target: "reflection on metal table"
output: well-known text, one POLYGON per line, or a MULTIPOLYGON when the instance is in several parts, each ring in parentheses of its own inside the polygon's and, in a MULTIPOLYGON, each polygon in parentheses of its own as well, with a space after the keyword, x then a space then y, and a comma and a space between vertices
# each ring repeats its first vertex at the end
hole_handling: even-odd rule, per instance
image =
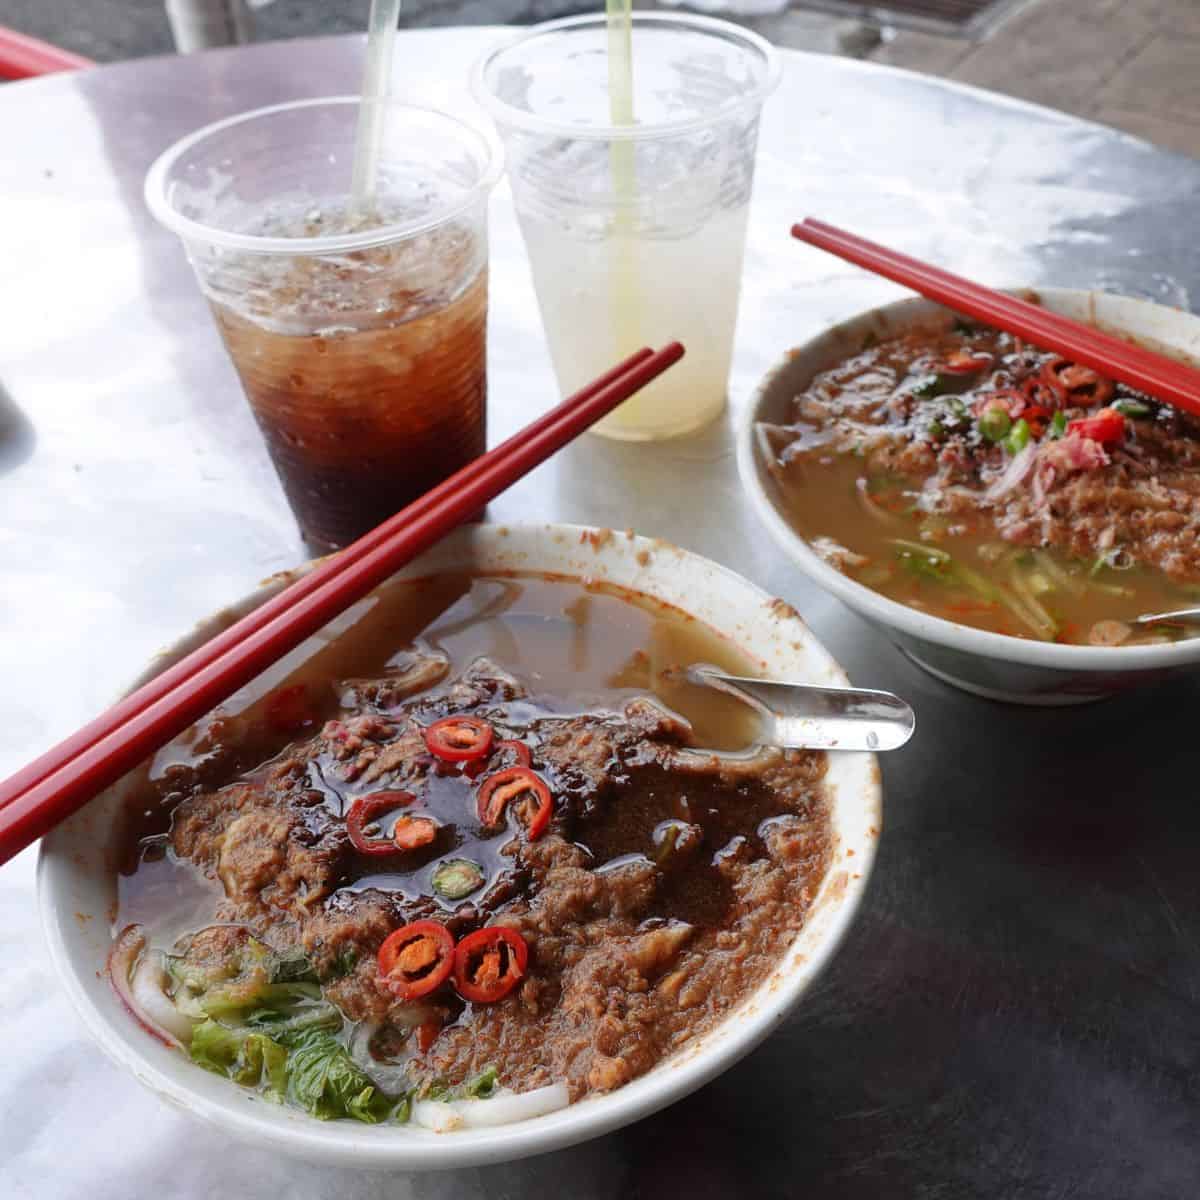
MULTIPOLYGON (((749 1059, 673 1109, 590 1144, 523 1163, 421 1179, 316 1170, 243 1148, 171 1111, 110 1065, 84 1036, 53 978, 35 921, 32 851, 0 872, 0 1012, 8 1037, 0 1078, 5 1193, 20 1196, 491 1196, 557 1192, 584 1197, 754 1194, 1153 1197, 1188 1194, 1199 1174, 1196 996, 1200 988, 1200 889, 1190 842, 1198 827, 1187 757, 1190 681, 1067 712, 1004 708, 957 693, 921 674, 877 635, 786 567, 738 492, 731 432, 756 380, 790 344, 900 290, 791 242, 789 224, 811 212, 991 284, 1100 285, 1187 307, 1200 263, 1193 227, 1200 166, 1102 128, 993 96, 857 62, 787 54, 784 83, 765 114, 729 413, 703 435, 651 446, 583 439, 492 506, 494 520, 563 520, 639 529, 718 559, 796 605, 858 685, 895 690, 918 709, 919 735, 885 762, 887 828, 868 904, 830 973, 788 1024, 749 1059)), ((208 121, 269 102, 356 90, 364 43, 353 37, 242 48, 182 59, 140 61, 13 86, 0 93, 6 148, 0 168, 0 538, 3 544, 0 773, 7 774, 97 711, 162 643, 304 553, 260 440, 181 250, 143 209, 140 184, 149 161, 171 140, 208 121)), ((493 443, 554 400, 552 375, 507 188, 494 197, 490 366, 493 443)), ((466 70, 499 30, 402 33, 396 74, 407 97, 471 115, 466 70)))

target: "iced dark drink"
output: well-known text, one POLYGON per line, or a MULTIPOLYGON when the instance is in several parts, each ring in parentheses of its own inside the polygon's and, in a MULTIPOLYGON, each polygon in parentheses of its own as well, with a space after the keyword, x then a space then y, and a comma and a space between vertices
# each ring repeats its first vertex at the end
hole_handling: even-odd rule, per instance
POLYGON ((484 451, 486 426, 486 199, 495 172, 489 145, 482 137, 442 114, 397 106, 388 123, 378 192, 368 212, 358 211, 346 194, 356 101, 328 101, 269 110, 203 131, 164 156, 148 180, 147 193, 159 216, 181 233, 304 537, 320 552, 345 546, 484 451), (265 122, 241 179, 230 137, 244 141, 257 123, 265 122), (263 183, 272 162, 281 177, 274 188, 263 183))

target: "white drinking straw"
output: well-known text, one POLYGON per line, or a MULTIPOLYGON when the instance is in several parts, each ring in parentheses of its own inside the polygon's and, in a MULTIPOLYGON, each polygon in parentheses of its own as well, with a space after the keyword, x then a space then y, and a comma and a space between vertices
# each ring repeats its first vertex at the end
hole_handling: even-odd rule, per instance
MULTIPOLYGON (((627 347, 635 347, 641 334, 639 281, 634 236, 636 189, 636 163, 634 142, 617 137, 610 146, 610 163, 615 201, 615 214, 609 294, 614 354, 628 353, 627 347)), ((632 126, 634 122, 632 39, 632 0, 606 0, 606 11, 610 121, 615 126, 632 126)))
POLYGON ((352 208, 355 213, 364 214, 374 210, 377 183, 378 163, 386 116, 386 104, 389 94, 394 42, 401 8, 401 0, 371 0, 361 105, 356 135, 352 180, 352 208))

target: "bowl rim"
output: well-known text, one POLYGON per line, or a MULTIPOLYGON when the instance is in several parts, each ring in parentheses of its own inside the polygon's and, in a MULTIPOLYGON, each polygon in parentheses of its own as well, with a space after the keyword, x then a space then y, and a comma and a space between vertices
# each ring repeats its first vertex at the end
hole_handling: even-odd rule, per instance
MULTIPOLYGON (((1200 637, 1160 645, 1101 647, 1035 641, 967 626, 908 607, 848 577, 824 561, 783 516, 769 490, 756 452, 754 430, 770 394, 796 357, 871 320, 911 315, 914 326, 955 310, 919 296, 909 296, 859 311, 819 330, 779 358, 758 383, 736 433, 736 458, 742 483, 758 515, 777 544, 806 575, 857 612, 912 637, 980 656, 1028 666, 1073 671, 1125 672, 1167 667, 1200 661, 1200 637)), ((1169 313, 1172 319, 1191 325, 1200 339, 1200 317, 1146 300, 1088 289, 1043 286, 999 288, 1012 295, 1095 300, 1097 296, 1139 308, 1169 313)))
MULTIPOLYGON (((546 1116, 491 1128, 442 1134, 340 1121, 324 1123, 297 1111, 287 1123, 258 1115, 270 1107, 227 1080, 219 1079, 147 1037, 124 1010, 102 1011, 84 988, 83 978, 96 975, 95 963, 79 961, 61 933, 72 919, 65 883, 81 868, 71 861, 61 826, 42 840, 37 865, 37 892, 42 927, 57 974, 79 1016, 102 1051, 161 1098, 240 1139, 306 1160, 362 1169, 442 1169, 511 1160, 566 1147, 616 1129, 648 1115, 699 1088, 752 1050, 780 1024, 834 957, 856 915, 870 879, 882 826, 882 782, 875 755, 855 754, 862 765, 861 782, 847 781, 856 791, 836 801, 861 812, 866 836, 838 847, 821 886, 830 889, 829 902, 819 911, 820 939, 801 956, 791 952, 736 1009, 705 1034, 639 1078, 605 1096, 589 1097, 546 1116), (202 1094, 201 1078, 220 1086, 211 1096, 202 1094)), ((656 539, 620 535, 631 556, 649 552, 652 560, 667 550, 725 578, 745 593, 747 601, 767 605, 788 632, 796 653, 813 653, 843 682, 846 674, 799 616, 742 575, 707 558, 656 539)), ((131 687, 137 685, 194 645, 220 623, 251 609, 313 567, 311 562, 271 577, 239 600, 208 617, 156 656, 131 687)), ((482 536, 484 554, 496 552, 485 543, 518 532, 567 538, 573 543, 612 533, 587 526, 549 523, 475 526, 451 535, 440 547, 464 538, 473 554, 482 536)), ((433 565, 429 575, 456 569, 451 565, 433 565)), ((533 563, 524 564, 517 570, 552 570, 533 563)), ((733 623, 719 632, 734 640, 733 623)))

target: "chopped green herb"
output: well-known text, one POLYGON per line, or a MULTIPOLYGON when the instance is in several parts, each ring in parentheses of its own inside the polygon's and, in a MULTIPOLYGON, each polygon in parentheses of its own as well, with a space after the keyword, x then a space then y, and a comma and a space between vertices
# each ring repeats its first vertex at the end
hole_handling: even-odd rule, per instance
POLYGON ((919 555, 938 560, 949 565, 952 560, 951 555, 946 551, 934 546, 899 538, 892 538, 891 543, 907 553, 919 555))
POLYGON ((956 420, 963 421, 968 419, 968 411, 962 399, 957 396, 951 395, 942 398, 945 405, 951 414, 956 420))
POLYGON ((1122 398, 1113 403, 1111 407, 1126 417, 1135 418, 1147 417, 1151 414, 1150 406, 1137 400, 1122 398))
POLYGON ((1117 546, 1103 552, 1094 560, 1089 572, 1089 577, 1094 577, 1105 568, 1117 571, 1124 571, 1132 568, 1136 565, 1136 561, 1123 547, 1117 546))
POLYGON ((909 388, 910 395, 917 398, 927 398, 936 395, 939 387, 939 376, 931 374, 926 376, 916 384, 909 388))
POLYGON ((455 900, 462 899, 481 887, 484 881, 483 871, 478 863, 467 859, 451 859, 440 864, 433 874, 432 885, 436 893, 446 899, 455 900))
POLYGON ((497 1084, 497 1069, 493 1066, 488 1066, 479 1074, 467 1082, 462 1088, 464 1097, 482 1099, 489 1097, 495 1089, 497 1084))
POLYGON ((941 422, 935 419, 928 424, 926 428, 926 432, 930 440, 935 441, 945 440, 946 432, 941 422))
POLYGON ((1048 429, 1048 436, 1052 439, 1058 439, 1064 436, 1066 432, 1068 423, 1066 414, 1060 410, 1055 412, 1050 422, 1048 429))
POLYGON ((1007 436, 1012 428, 1012 421, 1007 412, 1001 407, 990 407, 983 412, 978 419, 977 425, 981 436, 990 442, 995 443, 1000 441, 1007 436))
POLYGON ((1031 437, 1030 427, 1025 419, 1021 418, 1014 423, 1004 442, 1006 449, 1014 456, 1022 451, 1029 444, 1031 437))
POLYGON ((890 539, 897 548, 897 556, 902 566, 913 574, 941 582, 948 582, 953 576, 953 562, 950 555, 935 547, 927 546, 902 539, 890 539))

